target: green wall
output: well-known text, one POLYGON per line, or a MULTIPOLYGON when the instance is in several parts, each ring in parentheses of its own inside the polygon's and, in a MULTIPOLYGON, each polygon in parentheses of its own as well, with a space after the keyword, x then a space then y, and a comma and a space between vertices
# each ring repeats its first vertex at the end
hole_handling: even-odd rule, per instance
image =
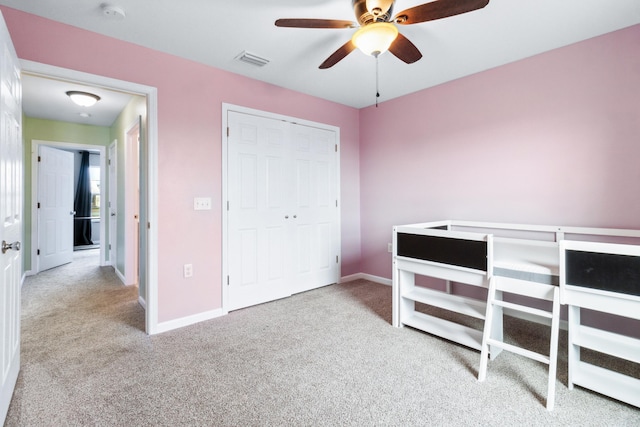
MULTIPOLYGON (((126 133, 142 116, 143 124, 141 130, 141 146, 144 139, 144 124, 146 120, 146 98, 141 96, 134 96, 111 126, 109 140, 112 141, 117 140, 117 181, 118 185, 117 196, 117 209, 116 216, 117 220, 116 247, 117 249, 115 262, 111 262, 117 270, 124 276, 125 274, 125 244, 126 246, 125 233, 124 214, 126 185, 125 180, 125 171, 126 133)), ((140 279, 139 288, 140 295, 144 297, 146 293, 144 286, 144 281, 140 279)))
POLYGON ((26 115, 23 119, 24 163, 24 238, 23 266, 25 271, 31 270, 32 262, 31 258, 32 202, 32 140, 37 140, 103 146, 109 146, 110 128, 106 127, 78 124, 26 117, 26 115))

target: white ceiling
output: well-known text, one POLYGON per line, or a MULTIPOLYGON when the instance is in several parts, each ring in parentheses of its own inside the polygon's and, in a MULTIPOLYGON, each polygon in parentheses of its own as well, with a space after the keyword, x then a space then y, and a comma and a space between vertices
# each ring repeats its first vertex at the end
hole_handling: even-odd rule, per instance
POLYGON ((23 73, 22 79, 23 87, 23 113, 29 117, 100 126, 110 127, 133 96, 130 94, 107 90, 103 88, 88 87, 75 83, 61 81, 23 73), (93 106, 89 107, 81 107, 72 102, 66 94, 67 91, 78 91, 89 92, 97 95, 102 99, 93 106), (90 117, 82 117, 80 113, 88 113, 90 117))
MULTIPOLYGON (((321 70, 317 67, 332 53, 350 38, 355 29, 300 29, 275 27, 274 21, 279 18, 314 18, 355 20, 350 0, 110 0, 106 0, 108 4, 122 8, 127 17, 120 20, 105 15, 101 7, 104 0, 0 0, 0 4, 116 38, 206 64, 235 73, 357 108, 373 105, 376 100, 375 59, 355 51, 329 70, 321 70), (270 60, 269 65, 259 68, 234 60, 243 50, 270 60)), ((640 0, 491 0, 484 9, 435 21, 400 27, 400 31, 415 44, 424 56, 416 63, 407 65, 387 52, 379 57, 379 80, 380 102, 629 26, 640 23, 640 0)), ((426 0, 397 0, 394 7, 394 13, 421 4, 426 0)), ((26 109, 31 101, 25 97, 26 109)))

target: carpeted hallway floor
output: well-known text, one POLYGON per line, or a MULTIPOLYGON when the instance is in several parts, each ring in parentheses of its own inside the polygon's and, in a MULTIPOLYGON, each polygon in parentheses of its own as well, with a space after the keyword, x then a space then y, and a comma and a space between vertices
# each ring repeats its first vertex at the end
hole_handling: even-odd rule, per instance
MULTIPOLYGON (((505 352, 489 365, 488 378, 483 384, 476 381, 479 353, 408 328, 397 329, 391 326, 391 288, 362 280, 318 289, 278 301, 230 313, 223 317, 149 338, 144 332, 144 312, 137 302, 137 289, 122 287, 110 267, 100 267, 87 251, 72 263, 28 278, 23 286, 22 369, 5 426, 12 426, 342 426, 406 426, 429 425, 490 426, 505 425, 640 426, 639 409, 579 388, 569 391, 566 386, 566 334, 562 333, 555 411, 545 410, 547 366, 505 352)), ((507 327, 507 337, 536 348, 548 341, 547 328, 514 319, 507 327)), ((630 372, 640 378, 638 367, 629 367, 630 372)))

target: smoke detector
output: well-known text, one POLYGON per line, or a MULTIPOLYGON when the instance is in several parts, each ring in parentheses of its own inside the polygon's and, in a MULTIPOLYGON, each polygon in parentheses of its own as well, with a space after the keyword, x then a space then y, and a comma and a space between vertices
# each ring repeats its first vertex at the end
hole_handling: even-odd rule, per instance
POLYGON ((126 17, 124 10, 120 7, 112 5, 106 4, 102 4, 101 7, 103 14, 107 17, 113 20, 122 20, 126 17))

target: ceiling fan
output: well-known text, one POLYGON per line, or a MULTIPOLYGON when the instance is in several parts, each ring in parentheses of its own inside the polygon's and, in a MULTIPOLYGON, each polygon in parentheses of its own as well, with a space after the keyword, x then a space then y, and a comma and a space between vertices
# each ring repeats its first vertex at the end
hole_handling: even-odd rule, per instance
POLYGON ((387 50, 401 60, 408 64, 418 61, 422 55, 415 45, 399 32, 395 24, 402 25, 409 25, 449 17, 483 8, 488 4, 490 0, 437 0, 407 9, 392 17, 395 0, 352 0, 352 5, 358 22, 342 20, 322 19, 279 19, 275 21, 275 26, 282 27, 324 29, 346 29, 359 27, 353 37, 331 55, 319 66, 320 70, 332 67, 357 48, 368 54, 376 57, 387 50))

